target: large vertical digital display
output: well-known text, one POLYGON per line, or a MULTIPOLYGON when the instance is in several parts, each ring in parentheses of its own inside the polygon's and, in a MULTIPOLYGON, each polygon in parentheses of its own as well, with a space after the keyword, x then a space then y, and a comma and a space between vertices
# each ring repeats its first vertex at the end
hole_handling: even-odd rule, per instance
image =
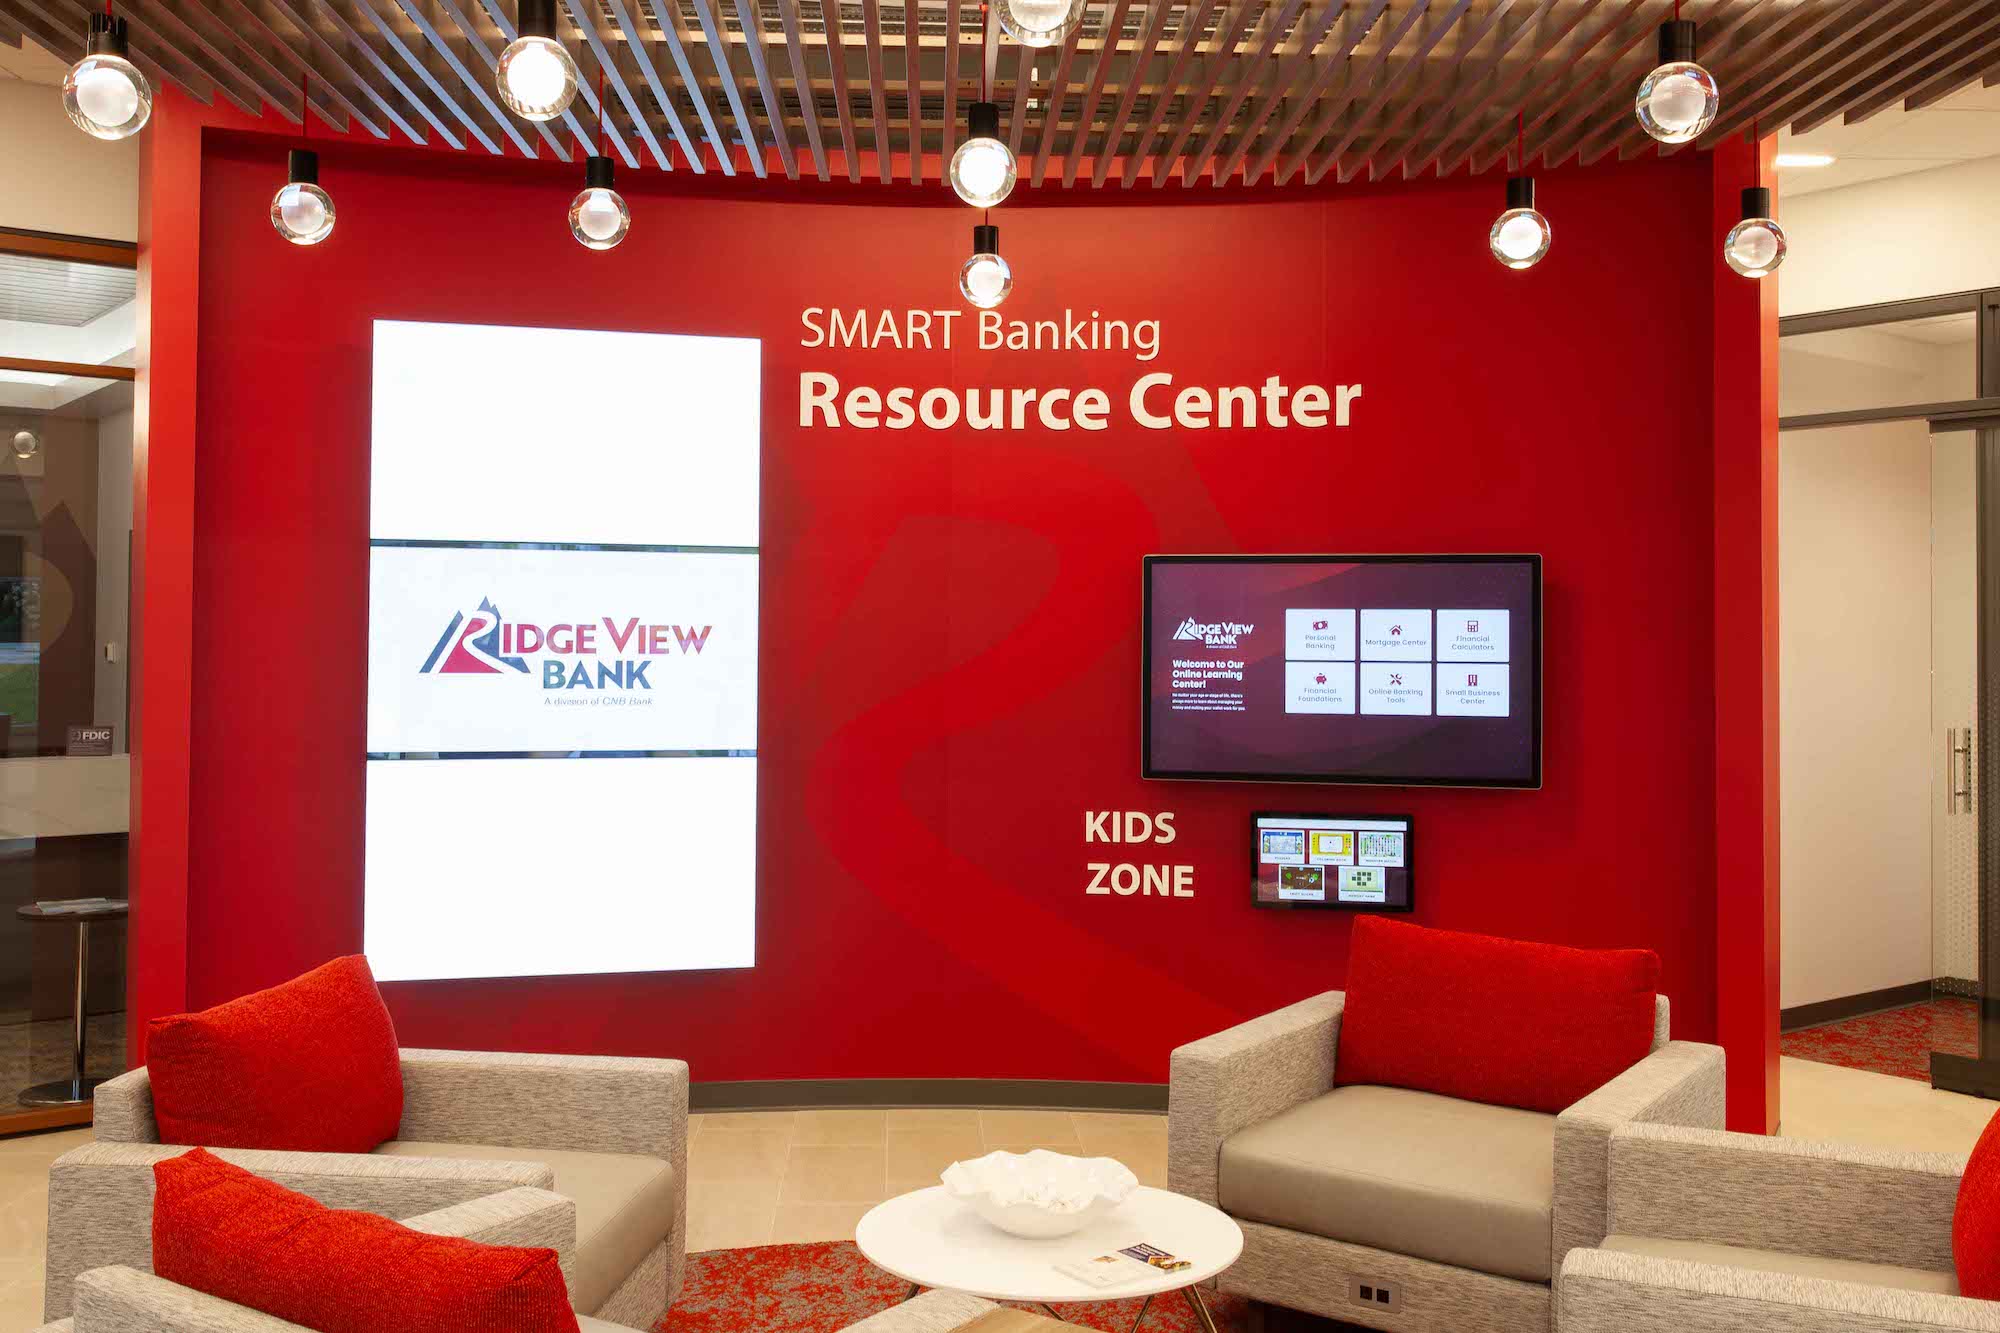
POLYGON ((756 876, 760 345, 755 340, 383 321, 374 326, 364 944, 377 976, 389 980, 735 968, 753 965, 756 876))

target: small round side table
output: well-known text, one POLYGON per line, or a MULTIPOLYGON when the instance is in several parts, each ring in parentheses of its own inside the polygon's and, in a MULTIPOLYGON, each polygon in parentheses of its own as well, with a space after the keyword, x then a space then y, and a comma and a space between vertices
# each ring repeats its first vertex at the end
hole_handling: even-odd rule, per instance
POLYGON ((123 919, 130 913, 128 900, 107 900, 69 908, 54 905, 30 904, 17 908, 17 918, 36 924, 73 923, 76 928, 76 973, 74 987, 73 1069, 71 1078, 32 1086, 19 1093, 20 1104, 34 1107, 61 1107, 88 1104, 93 1100, 95 1088, 105 1080, 86 1077, 87 1023, 87 1001, 90 927, 93 922, 123 919))

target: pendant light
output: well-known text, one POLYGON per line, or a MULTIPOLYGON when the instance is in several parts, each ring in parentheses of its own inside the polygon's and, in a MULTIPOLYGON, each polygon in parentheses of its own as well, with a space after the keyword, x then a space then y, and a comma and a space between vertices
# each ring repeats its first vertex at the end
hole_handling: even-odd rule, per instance
MULTIPOLYGON (((295 245, 308 246, 317 244, 329 236, 336 222, 333 200, 318 183, 318 160, 316 152, 303 148, 290 150, 288 158, 288 182, 274 195, 270 211, 271 222, 278 234, 295 245)), ((307 75, 301 81, 302 111, 302 132, 309 132, 310 105, 307 95, 307 75)))
POLYGON ((1079 23, 1085 8, 1085 0, 998 0, 998 19, 1000 26, 1020 44, 1032 47, 1048 47, 1062 42, 1079 23))
POLYGON ((39 452, 41 443, 39 437, 30 430, 23 429, 15 432, 12 438, 12 448, 17 459, 24 460, 32 458, 39 452))
POLYGON ((549 121, 559 116, 570 106, 577 89, 578 70, 573 58, 557 38, 556 0, 519 0, 517 11, 517 35, 501 52, 496 71, 499 95, 511 111, 530 121, 549 121))
POLYGON ((973 228, 973 253, 962 265, 959 276, 959 290, 969 303, 980 309, 991 309, 1002 303, 1012 289, 1011 269, 998 252, 998 227, 989 223, 982 223, 973 228))
POLYGON ((125 18, 112 16, 108 2, 104 12, 90 15, 85 55, 68 69, 62 84, 62 104, 71 121, 86 133, 103 140, 120 140, 137 133, 148 121, 154 96, 148 80, 129 58, 128 30, 125 18))
POLYGON ((1513 270, 1534 267, 1547 253, 1553 238, 1548 219, 1535 208, 1535 181, 1525 173, 1524 114, 1517 114, 1517 145, 1516 162, 1518 173, 1506 181, 1506 208, 1493 224, 1489 234, 1489 247, 1496 260, 1513 270))
MULTIPOLYGON (((1761 156, 1757 156, 1756 170, 1758 183, 1741 191, 1742 220, 1728 232, 1723 244, 1723 256, 1728 266, 1738 274, 1755 279, 1764 277, 1776 271, 1783 263, 1787 250, 1786 234, 1773 216, 1772 191, 1761 185, 1761 156)), ((1755 127, 1752 133, 1753 154, 1757 141, 1755 127)))
POLYGON ((1016 163, 1012 151, 999 136, 999 111, 997 105, 989 100, 971 103, 968 113, 968 135, 955 151, 949 165, 948 176, 953 189, 964 202, 975 207, 986 208, 999 204, 1007 198, 1016 183, 1016 163))
POLYGON ((1676 144, 1692 141, 1711 126, 1719 109, 1720 91, 1712 75, 1696 61, 1696 23, 1680 19, 1680 0, 1675 0, 1675 18, 1659 28, 1659 63, 1640 84, 1635 103, 1636 116, 1648 135, 1661 143, 1676 144))
POLYGON ((569 227, 574 238, 588 249, 601 251, 616 247, 628 234, 631 220, 629 208, 614 186, 614 162, 604 151, 607 145, 604 124, 604 72, 600 68, 598 90, 598 154, 585 158, 585 187, 573 198, 568 214, 569 227))
POLYGON ((614 165, 611 157, 591 156, 586 159, 585 188, 574 197, 568 215, 571 233, 579 243, 592 250, 608 250, 620 244, 629 232, 631 217, 626 203, 614 188, 614 165))

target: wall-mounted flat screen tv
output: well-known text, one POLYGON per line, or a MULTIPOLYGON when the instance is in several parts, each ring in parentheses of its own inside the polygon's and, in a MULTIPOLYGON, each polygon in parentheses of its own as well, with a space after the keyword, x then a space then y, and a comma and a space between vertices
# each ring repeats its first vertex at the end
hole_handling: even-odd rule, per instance
POLYGON ((1541 709, 1542 569, 1539 555, 1437 554, 1432 555, 1150 556, 1144 560, 1143 776, 1165 779, 1535 788, 1542 782, 1541 709))

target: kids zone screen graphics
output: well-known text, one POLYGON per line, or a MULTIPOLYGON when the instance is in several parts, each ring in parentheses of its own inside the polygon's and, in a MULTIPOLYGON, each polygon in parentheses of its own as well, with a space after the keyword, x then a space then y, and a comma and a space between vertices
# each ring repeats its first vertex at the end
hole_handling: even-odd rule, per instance
POLYGON ((1147 778, 1535 788, 1541 785, 1541 558, 1537 555, 1440 554, 1308 556, 1151 556, 1144 559, 1143 774, 1147 778))
POLYGON ((1270 908, 1330 908, 1384 911, 1410 911, 1414 906, 1411 822, 1409 816, 1387 815, 1344 816, 1267 813, 1253 815, 1252 872, 1252 905, 1270 908))

